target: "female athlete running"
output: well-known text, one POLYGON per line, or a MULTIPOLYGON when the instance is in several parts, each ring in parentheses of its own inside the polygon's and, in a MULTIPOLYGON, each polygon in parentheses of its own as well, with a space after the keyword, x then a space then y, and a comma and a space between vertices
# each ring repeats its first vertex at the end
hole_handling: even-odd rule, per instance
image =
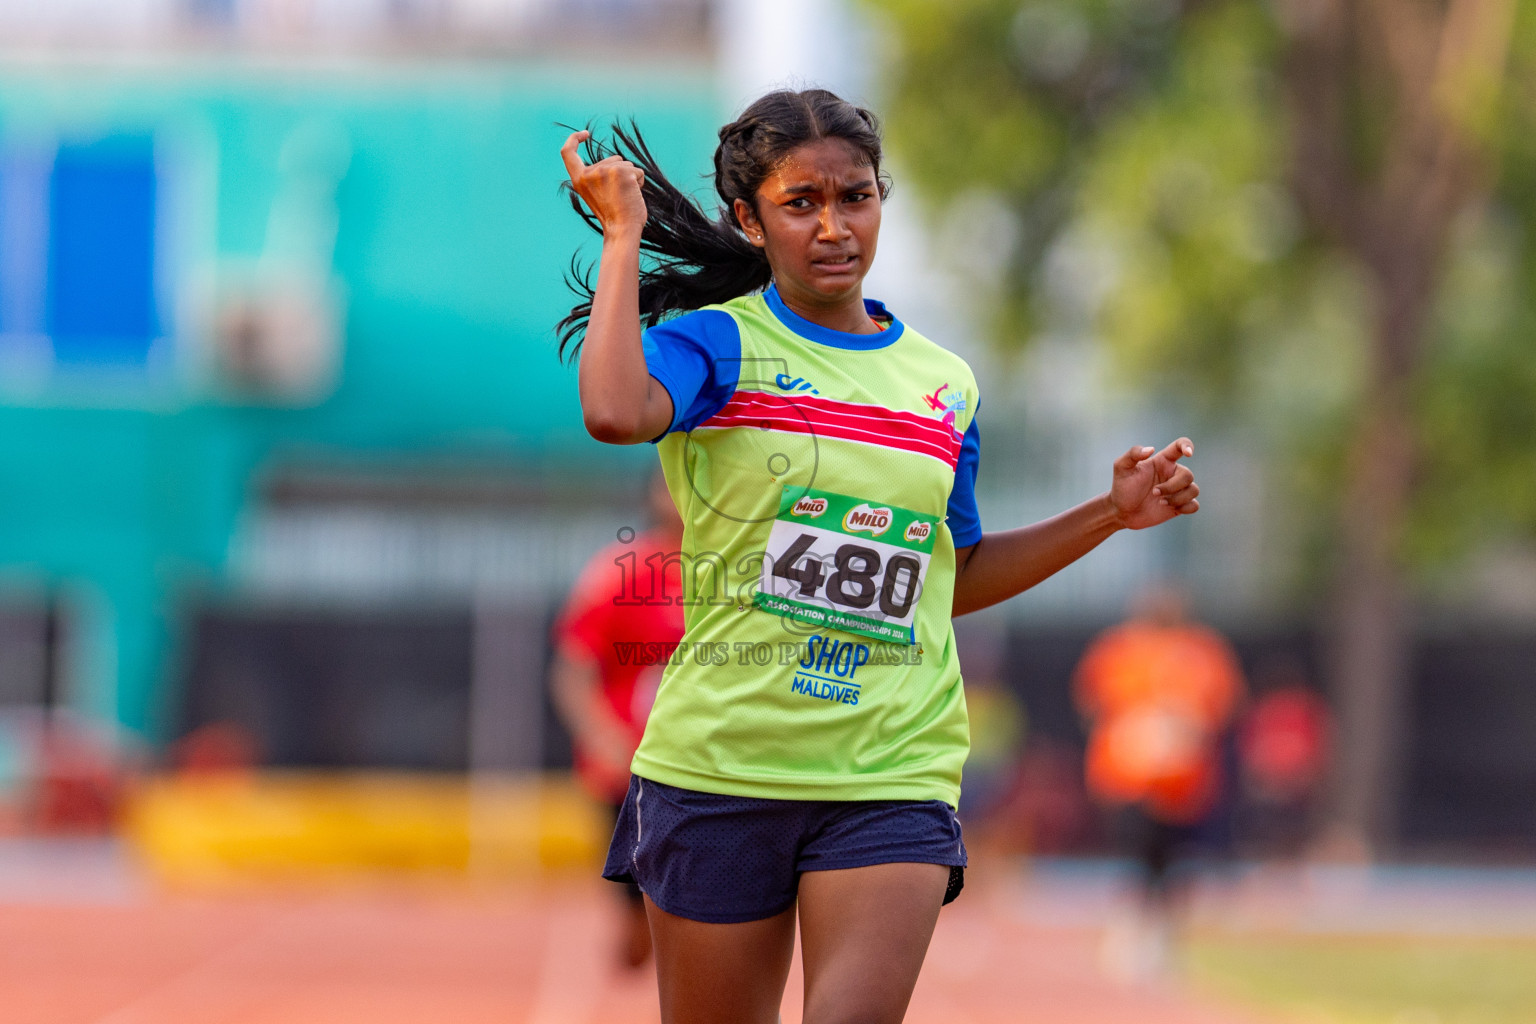
POLYGON ((966 856, 954 810, 969 736, 951 617, 998 603, 1048 578, 1120 529, 1143 529, 1198 510, 1198 490, 1180 458, 1193 452, 1183 437, 1161 451, 1136 446, 1114 463, 1110 490, 1049 520, 1014 530, 982 534, 975 507, 978 388, 968 365, 862 295, 862 282, 876 253, 885 185, 875 116, 821 89, 767 94, 719 132, 714 184, 726 207, 715 221, 665 179, 638 133, 615 129, 616 152, 607 155, 585 131, 572 134, 561 149, 578 212, 604 236, 596 286, 562 323, 562 351, 579 352, 579 388, 586 429, 601 442, 654 442, 683 522, 684 642, 664 673, 603 874, 644 890, 657 959, 662 1018, 669 1024, 772 1024, 783 999, 798 913, 805 977, 806 1024, 901 1021, 941 907, 959 891, 966 856))

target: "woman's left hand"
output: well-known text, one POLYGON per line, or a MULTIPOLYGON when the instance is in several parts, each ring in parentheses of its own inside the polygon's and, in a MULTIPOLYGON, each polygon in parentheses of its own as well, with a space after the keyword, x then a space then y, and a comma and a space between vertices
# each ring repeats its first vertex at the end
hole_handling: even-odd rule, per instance
POLYGON ((1123 526, 1130 529, 1141 529, 1157 525, 1177 516, 1198 511, 1198 487, 1189 468, 1177 460, 1193 455, 1192 442, 1187 438, 1180 438, 1158 453, 1151 447, 1134 447, 1114 463, 1110 499, 1123 526))

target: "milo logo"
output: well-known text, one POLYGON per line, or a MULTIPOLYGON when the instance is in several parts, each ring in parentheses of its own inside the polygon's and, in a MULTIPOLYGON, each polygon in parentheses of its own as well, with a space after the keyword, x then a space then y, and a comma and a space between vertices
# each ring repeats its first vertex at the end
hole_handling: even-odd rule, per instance
POLYGON ((801 498, 795 502, 791 509, 791 514, 795 516, 805 516, 813 518, 819 517, 828 509, 828 501, 824 498, 814 498, 806 496, 801 498))
POLYGON ((931 532, 932 524, 927 522, 914 521, 906 528, 904 536, 906 541, 910 542, 919 543, 927 540, 931 532))
POLYGON ((888 508, 873 508, 866 503, 861 503, 846 513, 843 520, 843 528, 845 532, 867 532, 873 537, 881 536, 892 523, 892 511, 888 508))

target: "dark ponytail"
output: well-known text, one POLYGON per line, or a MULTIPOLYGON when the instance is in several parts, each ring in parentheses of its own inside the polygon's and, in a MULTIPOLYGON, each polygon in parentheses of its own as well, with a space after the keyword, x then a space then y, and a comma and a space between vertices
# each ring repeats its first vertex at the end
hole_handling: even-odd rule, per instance
MULTIPOLYGON (((721 128, 714 158, 714 185, 723 205, 714 220, 664 176, 636 124, 612 126, 612 142, 607 146, 590 136, 584 148, 588 164, 616 153, 645 171, 642 193, 649 214, 640 240, 643 259, 640 275, 639 304, 643 326, 652 326, 668 315, 726 301, 767 287, 773 275, 762 250, 747 241, 732 210, 737 197, 755 206, 757 190, 785 156, 799 145, 825 138, 843 139, 862 152, 879 177, 882 199, 888 192, 888 181, 880 174, 881 142, 878 121, 873 114, 822 89, 771 92, 750 105, 737 120, 721 128)), ((574 259, 566 282, 582 299, 557 326, 561 358, 576 357, 591 313, 594 287, 590 271, 574 259)), ((576 213, 599 234, 602 226, 566 182, 563 186, 576 213)))

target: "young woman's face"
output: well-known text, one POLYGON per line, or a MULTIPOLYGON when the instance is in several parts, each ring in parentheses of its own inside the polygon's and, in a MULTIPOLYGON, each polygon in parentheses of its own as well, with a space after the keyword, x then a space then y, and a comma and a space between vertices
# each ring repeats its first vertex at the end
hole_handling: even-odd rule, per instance
POLYGON ((786 156, 758 189, 756 209, 737 199, 734 210, 750 242, 764 249, 781 295, 792 305, 829 306, 861 296, 861 283, 874 258, 882 213, 876 172, 862 152, 842 139, 825 139, 799 146, 786 156))

